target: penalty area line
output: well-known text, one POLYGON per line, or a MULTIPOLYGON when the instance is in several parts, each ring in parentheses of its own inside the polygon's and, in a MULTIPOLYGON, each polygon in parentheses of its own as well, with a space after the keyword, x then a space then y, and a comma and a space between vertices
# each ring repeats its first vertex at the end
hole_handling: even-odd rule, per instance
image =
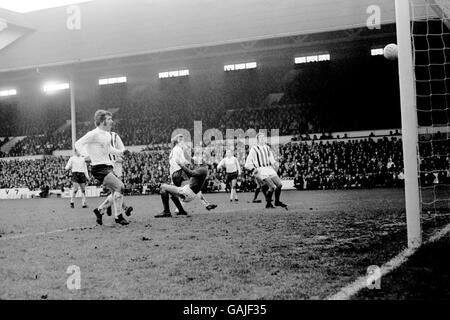
MULTIPOLYGON (((437 241, 450 232, 450 222, 444 228, 437 232, 425 243, 418 247, 414 248, 408 248, 404 250, 399 254, 388 262, 381 266, 380 271, 380 278, 388 274, 403 264, 421 247, 426 244, 432 243, 437 241)), ((368 286, 368 276, 361 276, 351 283, 340 290, 340 291, 333 295, 329 296, 326 300, 347 300, 360 291, 368 286)))

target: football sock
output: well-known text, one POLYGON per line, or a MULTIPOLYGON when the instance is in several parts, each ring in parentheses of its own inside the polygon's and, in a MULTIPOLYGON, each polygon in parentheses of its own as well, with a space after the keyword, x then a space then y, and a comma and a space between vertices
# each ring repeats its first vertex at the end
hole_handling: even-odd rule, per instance
POLYGON ((166 193, 161 194, 162 204, 163 202, 164 212, 166 213, 170 213, 169 198, 169 197, 168 193, 164 192, 166 193))
POLYGON ((272 199, 273 191, 269 191, 271 190, 267 191, 266 196, 266 202, 269 203, 273 200, 272 199))
POLYGON ((122 211, 123 195, 119 192, 115 191, 113 195, 114 213, 116 219, 121 215, 122 211))
POLYGON ((111 194, 105 199, 106 200, 99 205, 101 206, 98 206, 98 208, 100 211, 112 205, 113 201, 112 200, 112 194, 111 194))
POLYGON ((178 210, 178 212, 182 212, 185 211, 178 197, 172 196, 171 198, 178 210))
POLYGON ((261 190, 266 197, 267 192, 269 189, 269 187, 267 186, 263 186, 262 185, 261 190))
POLYGON ((280 187, 276 187, 275 192, 275 201, 276 203, 280 202, 280 198, 281 190, 282 189, 281 186, 280 187))
POLYGON ((203 205, 206 207, 210 204, 204 197, 201 191, 198 193, 198 194, 203 205))
POLYGON ((86 205, 86 197, 85 192, 82 192, 82 206, 86 205))
POLYGON ((258 196, 261 189, 260 187, 257 187, 255 191, 254 200, 256 200, 258 196))

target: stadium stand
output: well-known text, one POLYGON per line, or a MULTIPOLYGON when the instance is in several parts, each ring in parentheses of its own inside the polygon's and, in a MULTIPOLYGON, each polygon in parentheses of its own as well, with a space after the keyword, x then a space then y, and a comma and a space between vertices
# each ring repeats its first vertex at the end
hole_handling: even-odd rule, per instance
MULTIPOLYGON (((357 188, 390 187, 402 185, 402 160, 401 140, 394 138, 386 138, 376 141, 372 139, 352 140, 346 142, 338 140, 332 141, 316 141, 312 143, 300 142, 293 142, 283 145, 281 149, 280 176, 284 178, 293 178, 297 189, 334 189, 357 188)), ((49 185, 51 189, 59 189, 70 186, 70 181, 67 174, 63 168, 67 159, 62 157, 47 157, 42 160, 10 161, 0 161, 2 169, 0 179, 0 188, 27 187, 31 190, 42 187, 39 183, 49 185)), ((169 177, 167 159, 171 148, 167 145, 138 153, 133 153, 124 163, 125 183, 128 193, 135 193, 142 194, 144 188, 150 192, 157 189, 158 184, 168 181, 169 177)), ((217 163, 210 165, 210 174, 205 191, 212 192, 218 190, 225 180, 224 172, 217 173, 217 163)), ((245 170, 239 180, 238 189, 242 191, 252 191, 255 186, 252 177, 245 170)), ((442 173, 448 174, 448 167, 442 166, 442 173)))

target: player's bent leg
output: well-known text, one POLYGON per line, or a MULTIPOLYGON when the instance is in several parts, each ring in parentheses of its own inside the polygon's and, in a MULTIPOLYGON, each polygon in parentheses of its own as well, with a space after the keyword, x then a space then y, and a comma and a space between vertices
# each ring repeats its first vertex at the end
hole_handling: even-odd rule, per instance
POLYGON ((106 209, 107 211, 107 215, 110 216, 112 215, 112 211, 111 207, 113 204, 113 202, 112 193, 108 195, 104 202, 101 203, 98 207, 99 210, 102 211, 106 209))
POLYGON ((188 214, 183 207, 180 201, 180 197, 177 195, 172 195, 171 198, 178 210, 177 215, 188 215, 188 214))
POLYGON ((197 194, 197 196, 205 207, 205 209, 209 211, 214 209, 218 207, 217 206, 216 204, 212 204, 207 201, 202 192, 203 191, 199 191, 197 194))
POLYGON ((112 195, 114 208, 115 222, 124 225, 128 224, 128 221, 126 221, 122 214, 123 195, 124 187, 123 182, 112 173, 109 173, 104 179, 103 184, 108 188, 113 191, 112 195))
POLYGON ((156 218, 171 217, 171 215, 169 203, 169 193, 167 192, 161 192, 161 199, 163 204, 163 208, 164 208, 163 212, 154 216, 156 218))
POLYGON ((123 217, 122 212, 123 194, 123 190, 119 191, 115 191, 113 194, 114 210, 115 218, 115 222, 122 225, 127 225, 130 223, 123 217))
POLYGON ((259 179, 255 177, 256 188, 255 189, 254 198, 252 202, 255 203, 261 203, 261 200, 257 200, 260 190, 261 192, 261 187, 262 183, 259 179))
MULTIPOLYGON (((123 180, 123 171, 122 166, 118 166, 114 168, 113 173, 121 180, 123 180)), ((126 216, 130 216, 132 211, 133 211, 133 207, 131 206, 127 206, 124 199, 122 204, 122 208, 125 213, 126 216)), ((108 210, 108 215, 111 215, 111 207, 109 207, 108 210)))
POLYGON ((73 186, 71 191, 71 195, 70 204, 71 208, 74 208, 74 202, 76 194, 78 191, 78 183, 75 183, 74 181, 73 186))
POLYGON ((110 190, 116 192, 122 192, 123 188, 124 190, 124 186, 123 182, 112 173, 108 173, 110 174, 106 175, 103 181, 103 185, 110 190))
POLYGON ((280 197, 282 188, 282 183, 281 179, 277 176, 272 176, 270 177, 271 181, 275 184, 275 206, 278 206, 283 208, 287 208, 287 205, 280 201, 280 197))
POLYGON ((234 200, 237 201, 238 201, 236 186, 237 184, 237 179, 233 179, 231 185, 232 183, 232 189, 234 196, 234 200))
POLYGON ((266 208, 274 208, 274 206, 272 204, 272 196, 276 187, 275 186, 274 182, 269 178, 267 178, 263 180, 268 189, 266 193, 266 208))
POLYGON ((160 186, 160 190, 161 198, 163 205, 163 212, 154 216, 156 218, 172 217, 170 210, 169 199, 171 195, 179 194, 179 187, 173 185, 163 184, 160 186))
POLYGON ((80 183, 80 187, 82 196, 82 208, 87 208, 86 201, 86 195, 85 190, 86 192, 85 188, 86 190, 85 185, 86 187, 85 183, 80 183))
POLYGON ((160 192, 161 194, 165 193, 169 193, 171 195, 179 195, 179 187, 172 185, 166 184, 162 184, 160 188, 160 192))

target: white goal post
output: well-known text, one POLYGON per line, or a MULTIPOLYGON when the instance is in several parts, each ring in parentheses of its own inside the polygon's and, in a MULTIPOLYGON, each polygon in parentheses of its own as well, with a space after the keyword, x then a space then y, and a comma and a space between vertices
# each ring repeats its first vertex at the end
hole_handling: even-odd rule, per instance
POLYGON ((421 245, 420 202, 419 180, 418 173, 418 125, 416 103, 416 96, 413 69, 413 64, 410 16, 410 0, 395 0, 396 24, 400 89, 401 113, 401 117, 405 182, 405 201, 407 224, 408 247, 417 247, 421 245))
POLYGON ((436 217, 450 214, 450 61, 450 0, 395 0, 396 26, 397 35, 401 112, 404 169, 405 173, 405 199, 408 246, 413 248, 421 245, 425 227, 424 220, 428 220, 424 213, 432 213, 436 217), (430 132, 424 135, 423 131, 430 132))

